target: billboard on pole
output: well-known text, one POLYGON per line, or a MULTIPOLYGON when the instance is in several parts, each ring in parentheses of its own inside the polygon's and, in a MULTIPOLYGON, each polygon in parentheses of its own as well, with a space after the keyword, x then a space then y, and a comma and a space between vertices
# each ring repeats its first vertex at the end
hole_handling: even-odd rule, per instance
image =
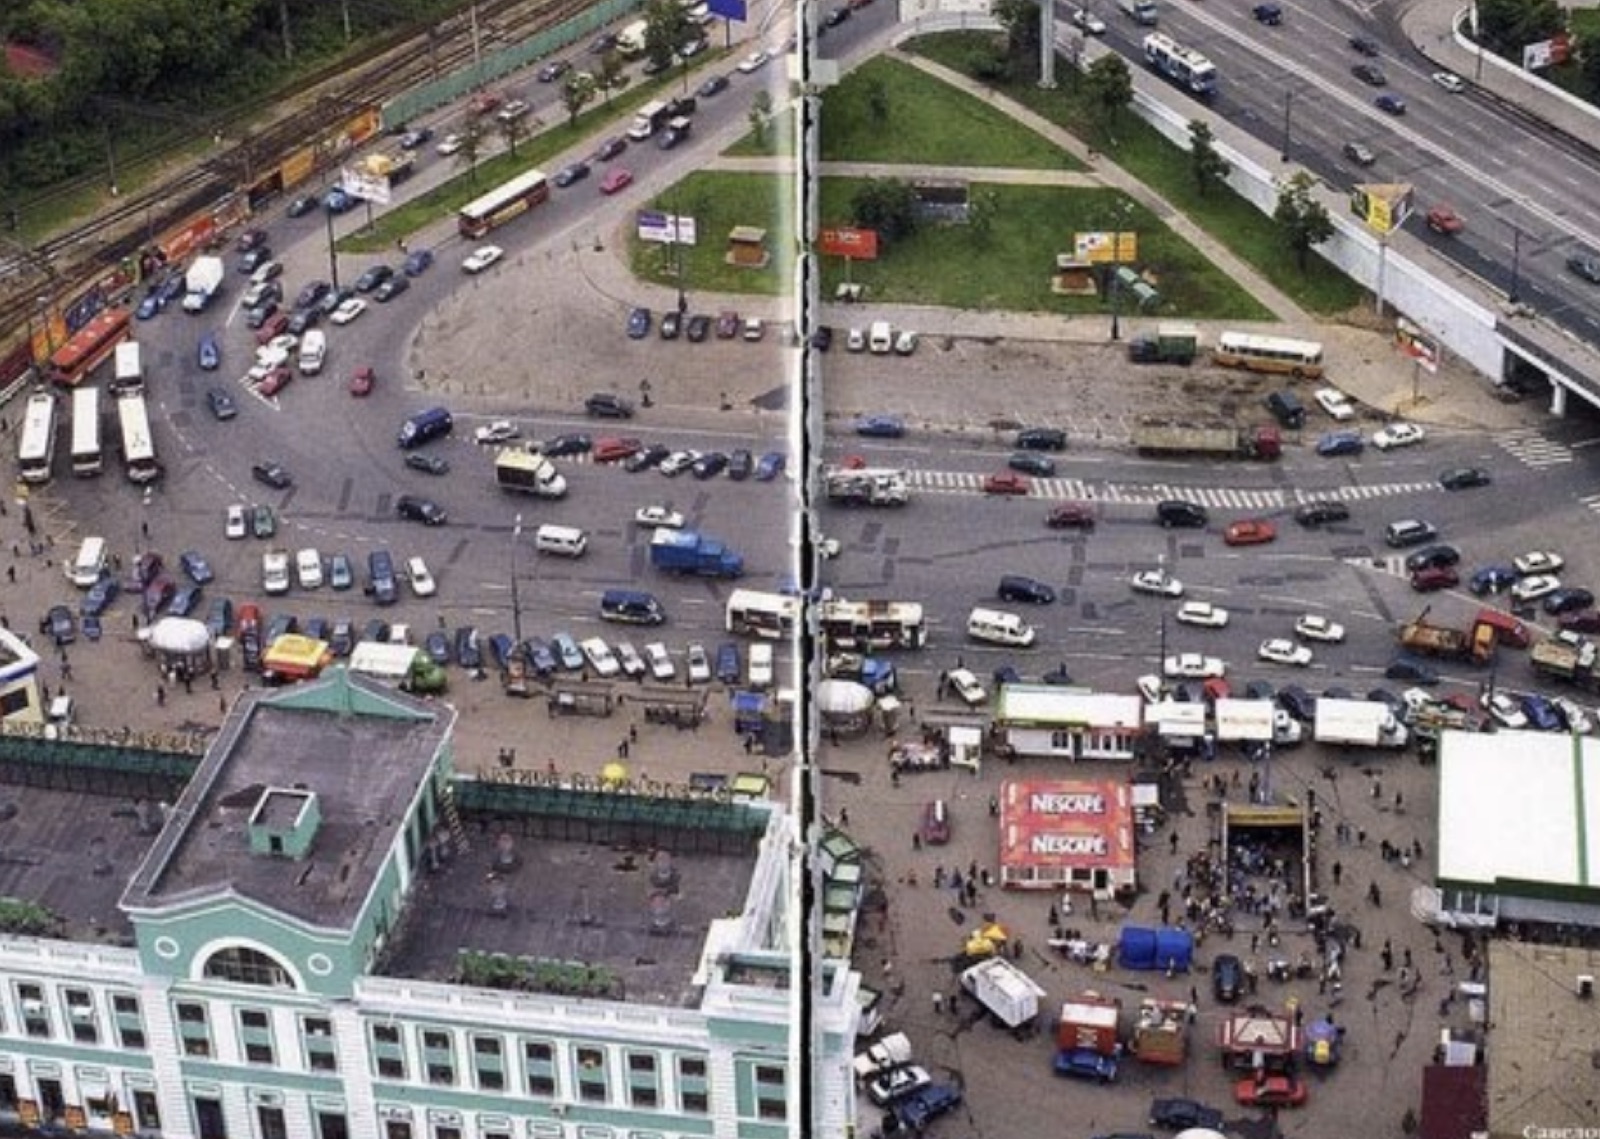
POLYGON ((875 260, 878 255, 878 235, 874 230, 851 227, 824 227, 819 234, 818 249, 821 254, 866 261, 875 260))
POLYGON ((349 197, 381 205, 387 205, 391 202, 390 182, 386 176, 376 176, 351 167, 341 167, 340 187, 349 197))

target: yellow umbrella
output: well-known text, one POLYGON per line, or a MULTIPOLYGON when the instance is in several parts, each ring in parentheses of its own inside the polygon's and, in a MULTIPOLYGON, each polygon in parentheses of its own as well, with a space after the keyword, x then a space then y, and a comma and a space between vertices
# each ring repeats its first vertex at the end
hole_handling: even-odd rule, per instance
POLYGON ((609 787, 616 786, 626 783, 629 777, 628 767, 619 761, 610 761, 603 767, 600 776, 602 784, 609 787))

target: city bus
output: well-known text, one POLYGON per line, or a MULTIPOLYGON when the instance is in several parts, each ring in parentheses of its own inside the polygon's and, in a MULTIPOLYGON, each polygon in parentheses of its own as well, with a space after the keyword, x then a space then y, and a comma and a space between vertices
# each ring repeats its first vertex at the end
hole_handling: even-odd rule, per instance
POLYGON ((771 639, 789 638, 794 634, 800 611, 800 600, 795 596, 737 588, 728 598, 726 612, 726 628, 729 633, 771 639))
POLYGON ((460 210, 458 217, 459 232, 467 238, 480 238, 491 230, 512 220, 546 200, 550 193, 550 185, 545 175, 537 170, 529 170, 468 204, 460 210))
POLYGON ((76 388, 73 393, 71 427, 71 460, 73 475, 80 477, 91 477, 101 474, 103 467, 103 454, 101 428, 100 389, 94 386, 76 388))
POLYGON ((820 625, 826 651, 865 651, 873 649, 919 649, 926 643, 926 625, 922 604, 905 602, 827 600, 820 605, 820 625))
POLYGON ((120 393, 126 391, 142 389, 144 382, 144 373, 142 363, 142 348, 136 340, 128 340, 116 345, 112 386, 113 391, 120 393))
POLYGON ((142 393, 132 392, 118 396, 116 401, 124 461, 128 479, 137 484, 148 484, 160 476, 161 468, 157 458, 150 428, 145 399, 142 393))
POLYGON ((117 345, 129 335, 129 314, 127 308, 115 307, 100 312, 81 328, 51 356, 49 363, 49 375, 52 381, 62 386, 75 387, 96 367, 112 353, 117 345))
POLYGON ((1316 342, 1224 331, 1219 337, 1213 356, 1215 364, 1269 373, 1289 373, 1297 377, 1316 378, 1323 374, 1323 346, 1316 342))
POLYGON ((52 475, 53 458, 56 444, 56 401, 54 395, 40 390, 29 397, 25 408, 19 446, 19 477, 24 483, 37 484, 48 482, 52 475))

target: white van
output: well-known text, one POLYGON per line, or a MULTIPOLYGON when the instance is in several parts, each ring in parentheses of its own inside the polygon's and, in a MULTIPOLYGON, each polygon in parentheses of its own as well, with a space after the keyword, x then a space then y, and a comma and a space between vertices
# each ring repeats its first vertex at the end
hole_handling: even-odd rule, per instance
POLYGON ((103 537, 91 536, 85 538, 73 560, 66 568, 67 575, 72 583, 79 588, 88 589, 95 584, 106 569, 109 557, 106 541, 103 537))
POLYGON ((577 528, 546 524, 541 526, 536 530, 534 543, 536 552, 569 557, 580 557, 586 552, 588 539, 587 532, 577 528))
POLYGON ((305 334, 299 349, 298 368, 302 375, 314 375, 322 371, 326 355, 326 340, 324 332, 319 329, 309 329, 305 334))
POLYGON ((876 321, 871 324, 868 337, 869 351, 874 354, 888 354, 893 348, 893 335, 891 325, 886 321, 876 321))
POLYGON ((968 636, 975 640, 1015 647, 1027 647, 1033 645, 1036 639, 1036 630, 1015 613, 984 608, 974 608, 970 613, 967 625, 968 636))

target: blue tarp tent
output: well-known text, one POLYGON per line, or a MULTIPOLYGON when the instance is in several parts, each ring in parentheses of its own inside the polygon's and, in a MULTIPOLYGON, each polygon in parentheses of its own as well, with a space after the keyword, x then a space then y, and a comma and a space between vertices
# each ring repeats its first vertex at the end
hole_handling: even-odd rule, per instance
POLYGON ((1154 928, 1125 925, 1121 930, 1118 947, 1118 961, 1122 967, 1141 971, 1170 970, 1174 972, 1188 972, 1191 966, 1193 954, 1193 939, 1187 931, 1175 928, 1154 928))

